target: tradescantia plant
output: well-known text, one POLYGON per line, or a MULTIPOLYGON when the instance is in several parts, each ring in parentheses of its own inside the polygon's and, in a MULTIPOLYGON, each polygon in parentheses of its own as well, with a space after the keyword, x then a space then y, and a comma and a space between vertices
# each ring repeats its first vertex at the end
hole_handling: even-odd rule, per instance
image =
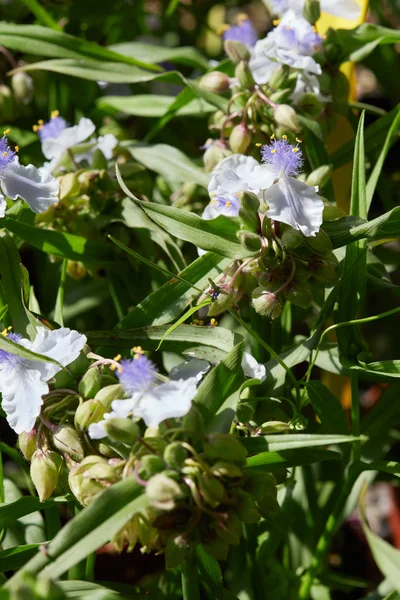
POLYGON ((99 21, 74 2, 44 5, 28 0, 4 5, 5 19, 0 25, 3 82, 0 89, 4 134, 0 141, 0 379, 2 440, 0 446, 1 598, 233 598, 291 600, 316 598, 396 598, 400 592, 399 552, 369 527, 365 490, 377 480, 393 484, 400 471, 396 448, 400 418, 396 336, 399 221, 397 167, 390 167, 400 123, 390 72, 399 62, 394 47, 400 36, 378 4, 371 2, 372 23, 364 23, 367 7, 362 1, 270 0, 245 6, 172 2, 98 5, 99 21), (331 551, 345 562, 345 551, 336 545, 358 504, 365 540, 385 580, 379 585, 369 572, 333 566, 331 551), (359 61, 377 77, 391 110, 356 100, 352 70, 359 61), (114 583, 105 580, 97 550, 120 552, 120 564, 135 565, 141 552, 151 575, 129 581, 121 570, 114 583), (377 401, 366 410, 366 396, 377 401))

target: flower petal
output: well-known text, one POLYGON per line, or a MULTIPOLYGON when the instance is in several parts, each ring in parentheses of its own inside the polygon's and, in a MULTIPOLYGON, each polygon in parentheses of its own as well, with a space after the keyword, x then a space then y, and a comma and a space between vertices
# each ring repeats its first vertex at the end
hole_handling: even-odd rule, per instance
POLYGON ((88 428, 88 433, 90 438, 93 439, 101 439, 107 436, 107 434, 105 428, 105 420, 95 423, 91 423, 88 428))
POLYGON ((7 206, 6 201, 3 195, 0 192, 0 218, 4 217, 5 215, 6 208, 7 206))
POLYGON ((226 158, 214 169, 210 183, 208 187, 209 194, 223 195, 226 194, 234 194, 248 189, 247 178, 253 169, 260 164, 254 158, 240 154, 235 154, 226 158))
POLYGON ((321 11, 325 12, 332 15, 350 20, 356 20, 360 19, 361 15, 361 7, 356 0, 321 0, 321 11))
POLYGON ((260 190, 264 190, 269 188, 273 183, 276 178, 276 175, 270 171, 267 165, 261 165, 257 164, 253 170, 247 175, 247 182, 250 188, 260 190))
POLYGON ((48 171, 42 168, 38 169, 33 165, 23 166, 17 160, 8 165, 0 174, 1 185, 4 194, 14 200, 19 197, 26 201, 33 212, 38 213, 44 212, 53 204, 58 203, 59 183, 48 171))
POLYGON ((169 375, 171 380, 177 380, 182 379, 186 380, 190 378, 196 378, 197 382, 201 380, 204 374, 205 374, 210 370, 210 365, 207 361, 195 358, 193 358, 178 365, 174 367, 171 371, 169 375))
MULTIPOLYGON (((38 327, 36 338, 33 342, 29 342, 22 340, 24 346, 35 352, 49 357, 55 360, 64 366, 67 366, 76 359, 86 343, 87 339, 84 335, 78 333, 77 331, 66 328, 61 328, 57 330, 49 330, 43 327, 38 327)), ((56 364, 42 362, 30 361, 30 368, 39 370, 42 374, 43 379, 47 381, 53 377, 60 369, 56 364)))
POLYGON ((0 370, 0 390, 2 394, 2 407, 6 414, 8 423, 17 434, 31 431, 40 412, 40 408, 42 404, 42 395, 48 393, 49 389, 47 383, 43 381, 40 371, 29 369, 24 365, 20 365, 18 369, 14 369, 0 370))
POLYGON ((81 143, 94 133, 95 129, 94 123, 89 118, 81 118, 78 125, 64 129, 57 138, 48 138, 43 141, 42 146, 42 151, 45 157, 49 160, 59 157, 63 152, 76 145, 81 143))
POLYGON ((316 193, 314 188, 291 177, 282 177, 279 182, 267 190, 265 199, 270 208, 267 212, 268 217, 274 220, 285 223, 302 232, 306 237, 315 236, 319 230, 322 223, 322 216, 324 205, 322 200, 316 193))
POLYGON ((196 378, 190 378, 185 380, 183 379, 162 384, 146 392, 140 399, 133 410, 134 416, 142 418, 148 427, 157 427, 164 419, 182 417, 188 413, 191 407, 192 401, 196 394, 197 381, 196 378))
POLYGON ((111 133, 103 136, 99 136, 97 140, 97 147, 103 154, 108 161, 113 157, 113 149, 117 146, 118 142, 117 138, 111 133))
POLYGON ((255 358, 248 352, 244 352, 241 365, 244 373, 247 377, 259 379, 262 383, 266 378, 266 369, 264 365, 257 362, 255 358))

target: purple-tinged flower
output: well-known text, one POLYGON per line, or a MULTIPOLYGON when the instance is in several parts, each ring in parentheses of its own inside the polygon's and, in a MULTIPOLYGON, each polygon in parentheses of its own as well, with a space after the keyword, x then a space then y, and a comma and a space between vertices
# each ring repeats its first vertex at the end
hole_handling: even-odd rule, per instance
MULTIPOLYGON (((361 14, 361 7, 357 0, 321 0, 321 11, 334 16, 341 17, 348 20, 356 20, 360 18, 361 14)), ((292 10, 299 16, 303 15, 305 0, 268 0, 268 3, 273 14, 279 16, 284 16, 287 11, 292 10)))
POLYGON ((134 359, 121 361, 121 368, 117 371, 117 375, 127 395, 132 395, 137 392, 143 392, 150 388, 155 382, 158 370, 155 364, 151 361, 143 354, 136 354, 134 359))
POLYGON ((0 140, 0 172, 4 169, 11 163, 15 160, 17 153, 10 149, 6 135, 2 135, 4 136, 0 140))
MULTIPOLYGON (((16 368, 21 360, 19 356, 11 353, 3 349, 0 349, 0 365, 8 365, 12 368, 16 368)), ((6 330, 1 333, 5 336, 10 340, 17 343, 23 338, 20 334, 10 333, 6 330)))
POLYGON ((68 125, 64 118, 54 114, 48 122, 42 125, 38 126, 37 131, 41 142, 47 139, 53 139, 58 138, 61 134, 68 126, 68 125))
POLYGON ((258 35, 256 31, 247 16, 242 14, 237 17, 238 24, 230 26, 226 25, 223 30, 222 36, 224 41, 229 40, 240 42, 249 48, 253 48, 256 43, 258 39, 258 35))
POLYGON ((286 136, 280 140, 273 139, 270 145, 262 145, 261 152, 262 162, 269 166, 270 171, 274 173, 277 177, 288 176, 297 176, 301 169, 303 163, 302 152, 298 146, 294 146, 288 142, 286 136))

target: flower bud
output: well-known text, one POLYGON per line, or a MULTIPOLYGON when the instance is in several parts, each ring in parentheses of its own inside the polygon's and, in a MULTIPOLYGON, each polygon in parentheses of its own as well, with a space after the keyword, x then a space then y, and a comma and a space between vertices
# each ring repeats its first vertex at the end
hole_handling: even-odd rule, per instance
POLYGON ((222 290, 209 306, 208 317, 211 317, 219 315, 238 302, 240 298, 240 293, 234 289, 227 286, 224 290, 222 290))
POLYGON ((247 455, 247 450, 238 439, 229 434, 219 433, 212 433, 207 438, 204 448, 206 456, 212 459, 219 459, 237 462, 241 462, 245 460, 247 455))
POLYGON ((78 377, 82 377, 87 370, 89 366, 90 362, 86 355, 90 350, 86 344, 83 350, 82 350, 77 359, 76 359, 68 366, 68 370, 72 373, 73 376, 78 377))
POLYGON ((287 104, 279 104, 274 110, 274 117, 277 124, 295 133, 299 132, 301 128, 298 122, 295 110, 287 104))
POLYGON ((25 104, 29 104, 32 99, 34 91, 33 79, 25 72, 21 71, 12 75, 11 80, 11 85, 14 96, 17 101, 25 104))
POLYGON ((225 40, 224 45, 224 49, 226 53, 233 63, 237 64, 241 61, 244 60, 248 61, 250 58, 250 52, 246 46, 242 43, 238 41, 230 40, 225 40))
POLYGON ((70 260, 68 260, 67 265, 67 272, 70 277, 75 280, 78 281, 84 278, 87 274, 87 270, 85 266, 82 262, 70 260))
POLYGON ((243 209, 249 212, 257 212, 260 207, 260 202, 258 197, 254 193, 246 191, 242 191, 239 195, 239 201, 243 209))
POLYGON ((206 150, 203 156, 203 160, 206 172, 212 172, 214 169, 223 159, 232 154, 231 150, 224 148, 217 142, 210 145, 206 150))
POLYGON ((232 462, 224 461, 217 461, 212 467, 212 471, 214 475, 218 477, 229 478, 242 478, 242 472, 240 468, 232 462))
POLYGON ((241 490, 237 490, 235 494, 235 511, 240 520, 245 523, 254 524, 260 520, 261 516, 257 508, 254 500, 250 494, 241 490))
POLYGON ((174 510, 177 501, 183 498, 183 493, 178 483, 163 473, 160 473, 155 475, 150 479, 146 488, 146 494, 151 505, 161 510, 174 510))
POLYGON ((240 123, 233 128, 229 138, 229 143, 231 148, 234 153, 243 154, 245 153, 251 143, 252 135, 246 125, 242 123, 240 123))
POLYGON ((298 103, 299 108, 310 117, 318 117, 323 107, 323 103, 311 92, 306 92, 308 93, 303 94, 298 103))
POLYGON ((246 90, 253 90, 255 85, 254 79, 247 61, 242 60, 236 67, 235 72, 235 76, 239 83, 242 88, 246 90))
POLYGON ((280 296, 276 296, 273 292, 266 291, 262 286, 256 288, 253 292, 252 297, 252 302, 253 306, 257 313, 270 318, 274 320, 279 317, 283 307, 283 301, 280 296))
POLYGON ((312 274, 315 279, 323 283, 333 283, 339 278, 335 270, 331 265, 324 262, 319 262, 313 267, 312 274))
POLYGON ((33 429, 29 432, 24 432, 18 435, 18 445, 23 455, 27 461, 30 461, 36 449, 36 437, 37 433, 35 429, 33 429))
POLYGON ((128 418, 114 418, 106 420, 104 427, 106 431, 109 438, 115 441, 120 442, 124 444, 131 445, 135 442, 139 433, 139 427, 135 422, 128 418))
POLYGON ((123 398, 124 392, 123 388, 121 384, 115 384, 103 388, 98 391, 94 398, 95 400, 100 402, 105 408, 107 413, 110 410, 112 402, 117 399, 123 398))
POLYGON ((84 402, 81 402, 75 414, 74 420, 74 424, 76 428, 83 430, 87 430, 90 424, 99 422, 103 417, 106 411, 102 403, 93 399, 91 399, 84 402))
POLYGON ((260 250, 262 245, 260 236, 258 234, 248 231, 240 230, 237 232, 237 236, 242 246, 249 251, 256 252, 260 250))
POLYGON ((320 17, 321 13, 320 0, 305 0, 303 11, 303 15, 306 20, 313 25, 315 24, 320 17))
POLYGON ((306 309, 310 307, 312 303, 312 295, 310 290, 305 282, 292 282, 290 286, 283 292, 284 297, 291 303, 304 309, 306 309))
MULTIPOLYGON (((279 105, 287 103, 290 99, 293 90, 286 87, 274 92, 269 96, 270 101, 279 105)), ((286 130, 286 125, 284 131, 280 132, 278 128, 276 131, 276 137, 282 137, 286 130)))
POLYGON ((302 245, 304 245, 304 235, 299 231, 287 226, 283 231, 281 235, 281 240, 284 246, 288 249, 293 250, 302 245))
POLYGON ((56 452, 45 450, 36 450, 32 457, 30 469, 30 475, 38 494, 40 501, 43 502, 50 496, 56 487, 58 482, 59 476, 63 461, 61 456, 56 452))
POLYGON ((305 237, 304 240, 307 246, 312 249, 314 253, 322 255, 328 254, 332 252, 332 243, 328 235, 321 229, 315 236, 305 237))
POLYGON ((312 186, 317 186, 323 188, 328 182, 331 178, 332 170, 333 170, 331 165, 323 165, 310 173, 306 180, 307 185, 312 186))
POLYGON ((210 474, 206 473, 202 473, 198 479, 198 484, 199 490, 205 502, 211 507, 216 508, 220 503, 224 502, 227 498, 226 492, 224 487, 222 483, 214 476, 210 474))
POLYGON ((88 399, 93 398, 100 390, 102 386, 100 370, 96 367, 92 368, 89 368, 87 372, 84 374, 79 383, 78 390, 81 396, 88 399))
POLYGON ((272 515, 278 512, 280 508, 276 495, 276 491, 272 491, 265 496, 257 503, 263 515, 272 515))
POLYGON ((141 458, 140 466, 138 470, 140 476, 146 480, 161 472, 165 469, 165 465, 163 460, 160 456, 152 454, 148 454, 141 458))
POLYGON ((285 87, 288 81, 289 71, 290 73, 290 69, 287 65, 283 65, 276 69, 271 76, 268 81, 268 85, 274 90, 278 90, 285 87))
POLYGON ((59 196, 60 200, 64 200, 66 198, 71 197, 78 196, 80 192, 80 185, 77 174, 74 172, 72 173, 68 173, 59 178, 60 188, 59 196))
POLYGON ((174 469, 180 470, 183 466, 185 461, 188 457, 188 451, 183 447, 181 442, 176 441, 169 444, 165 449, 163 457, 166 464, 170 467, 174 469))
POLYGON ((262 424, 259 428, 260 433, 264 435, 271 434, 288 433, 290 429, 288 423, 280 421, 269 421, 262 424))
POLYGON ((84 457, 84 450, 81 443, 78 435, 76 431, 70 426, 61 426, 57 432, 53 436, 52 442, 57 449, 61 452, 67 454, 72 458, 77 461, 81 461, 84 457))
POLYGON ((102 457, 98 456, 86 456, 79 465, 71 470, 68 477, 68 483, 71 490, 74 495, 83 506, 90 504, 98 494, 102 492, 104 488, 119 480, 118 472, 102 457))
POLYGON ((241 208, 239 210, 239 218, 241 222, 241 229, 245 229, 252 232, 257 233, 259 226, 259 220, 258 216, 255 212, 251 212, 241 208))
POLYGON ((230 86, 230 78, 226 74, 219 71, 213 71, 203 76, 200 80, 199 85, 202 90, 218 94, 222 94, 228 91, 230 86))

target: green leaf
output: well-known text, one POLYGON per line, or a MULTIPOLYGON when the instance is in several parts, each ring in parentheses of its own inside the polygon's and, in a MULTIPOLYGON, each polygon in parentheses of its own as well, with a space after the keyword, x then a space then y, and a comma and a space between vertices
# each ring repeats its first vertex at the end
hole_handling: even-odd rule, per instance
POLYGON ((133 158, 142 164, 147 168, 156 172, 168 179, 180 182, 195 183, 204 187, 209 185, 210 175, 206 173, 195 165, 186 155, 175 147, 164 144, 149 145, 139 144, 134 144, 131 142, 124 142, 123 146, 129 151, 133 158))
POLYGON ((182 324, 192 315, 199 311, 202 308, 209 305, 212 301, 211 298, 207 298, 199 304, 192 307, 187 311, 171 326, 167 329, 160 341, 156 349, 158 351, 165 340, 168 336, 182 324))
POLYGON ((322 434, 280 434, 276 435, 259 436, 255 438, 248 438, 254 440, 245 445, 248 447, 252 446, 252 453, 265 451, 274 452, 280 452, 286 450, 291 450, 321 446, 327 446, 333 444, 340 444, 353 442, 356 439, 361 439, 350 435, 322 434))
POLYGON ((66 497, 62 497, 51 499, 41 503, 37 497, 24 496, 14 502, 0 506, 0 530, 7 526, 9 526, 17 520, 22 517, 47 507, 52 506, 60 502, 65 502, 69 501, 66 497))
MULTIPOLYGON (((30 328, 30 320, 22 298, 22 279, 20 267, 21 260, 15 244, 13 240, 6 231, 0 230, 0 272, 2 283, 4 293, 12 323, 15 331, 23 335, 27 335, 32 332, 30 328)), ((5 218, 1 219, 4 223, 5 218)))
POLYGON ((324 223, 322 228, 329 236, 335 249, 349 244, 354 241, 365 239, 369 242, 398 237, 400 233, 400 207, 396 207, 371 221, 366 221, 357 217, 352 216, 344 217, 338 220, 324 223))
POLYGON ((338 399, 333 394, 330 390, 319 381, 314 380, 307 383, 307 388, 308 396, 313 407, 320 420, 325 432, 326 431, 333 434, 344 434, 348 433, 348 426, 346 414, 338 399))
POLYGON ((53 18, 45 9, 45 8, 41 6, 37 0, 23 0, 23 2, 28 9, 33 13, 40 23, 60 32, 61 28, 57 22, 53 18))
POLYGON ((0 335, 0 349, 23 358, 40 362, 47 362, 58 365, 62 369, 62 365, 55 360, 47 356, 39 354, 30 350, 15 342, 10 339, 6 336, 0 335))
POLYGON ((125 42, 112 45, 108 49, 122 55, 130 57, 144 64, 149 63, 155 64, 167 61, 207 70, 209 67, 209 62, 199 51, 192 47, 168 47, 150 44, 143 42, 136 41, 134 42, 125 42))
POLYGON ((202 579, 204 578, 215 595, 216 599, 220 599, 223 600, 223 581, 221 569, 217 560, 205 551, 202 545, 200 543, 196 548, 197 562, 202 579))
MULTIPOLYGON (((175 102, 175 97, 170 96, 139 94, 138 95, 125 97, 123 96, 105 96, 98 98, 96 102, 99 109, 106 111, 117 111, 129 115, 154 118, 163 117, 171 108, 175 102)), ((215 112, 215 107, 201 99, 194 98, 180 109, 173 113, 177 116, 189 116, 202 117, 206 116, 211 112, 215 112)))
POLYGON ((9 548, 0 552, 0 557, 1 571, 5 572, 19 569, 31 558, 37 553, 37 551, 41 544, 25 544, 17 547, 9 548))
POLYGON ((340 62, 350 61, 355 62, 360 61, 367 57, 378 45, 385 44, 394 44, 400 41, 400 32, 378 25, 368 23, 364 23, 352 30, 340 29, 335 31, 331 30, 327 40, 339 45, 340 51, 340 62))
POLYGON ((365 362, 361 360, 359 355, 358 359, 359 365, 351 365, 349 370, 360 371, 360 376, 372 376, 372 379, 379 381, 389 382, 400 378, 400 360, 390 360, 370 362, 365 362))
POLYGON ((325 461, 338 460, 342 460, 342 454, 336 451, 321 449, 316 449, 302 448, 294 450, 268 451, 259 451, 261 444, 256 445, 248 442, 252 438, 244 438, 242 441, 250 453, 256 453, 247 460, 246 467, 251 468, 261 468, 268 471, 279 470, 283 468, 289 468, 297 466, 301 466, 318 463, 325 461))
POLYGON ((48 254, 76 261, 80 261, 87 264, 102 265, 113 260, 112 247, 98 241, 87 240, 86 238, 71 234, 51 230, 39 229, 10 218, 6 217, 2 219, 2 225, 17 236, 26 242, 48 254))
POLYGON ((138 66, 158 72, 163 70, 156 65, 127 56, 103 47, 93 42, 86 41, 66 33, 35 25, 22 25, 6 22, 0 22, 0 44, 10 49, 18 52, 54 58, 89 58, 138 66))

